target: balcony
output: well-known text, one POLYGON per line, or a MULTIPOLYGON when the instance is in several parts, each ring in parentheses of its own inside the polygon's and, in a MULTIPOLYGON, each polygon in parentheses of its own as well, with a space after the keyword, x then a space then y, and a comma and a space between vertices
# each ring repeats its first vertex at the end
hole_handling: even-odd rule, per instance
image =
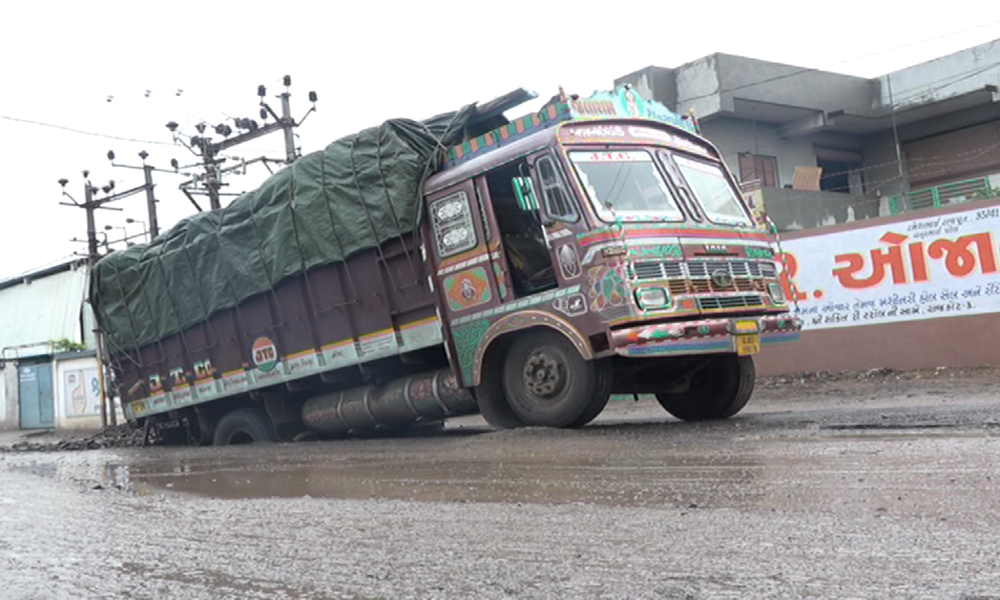
POLYGON ((879 198, 837 192, 802 190, 783 188, 764 188, 762 192, 765 210, 781 232, 812 229, 837 224, 851 222, 880 216, 879 198))
POLYGON ((893 215, 925 209, 966 203, 976 200, 996 197, 1000 196, 1000 187, 994 187, 993 182, 994 177, 984 177, 944 184, 934 187, 917 190, 890 197, 889 202, 889 214, 893 215))

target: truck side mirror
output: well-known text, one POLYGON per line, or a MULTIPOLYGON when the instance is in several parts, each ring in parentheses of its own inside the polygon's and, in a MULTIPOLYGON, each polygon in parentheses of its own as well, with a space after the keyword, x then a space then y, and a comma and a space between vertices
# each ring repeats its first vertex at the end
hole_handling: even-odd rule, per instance
POLYGON ((513 185, 520 209, 524 211, 535 211, 539 210, 539 205, 536 197, 533 191, 531 180, 529 177, 516 177, 512 179, 513 185))

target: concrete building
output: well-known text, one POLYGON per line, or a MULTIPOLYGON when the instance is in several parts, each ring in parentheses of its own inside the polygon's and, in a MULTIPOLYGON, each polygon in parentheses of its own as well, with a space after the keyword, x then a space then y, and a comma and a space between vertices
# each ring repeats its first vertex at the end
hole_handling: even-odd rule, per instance
POLYGON ((72 260, 0 282, 0 429, 97 428, 101 427, 98 363, 96 358, 93 315, 85 301, 88 281, 88 269, 84 260, 72 260))
POLYGON ((1000 39, 872 79, 868 79, 717 53, 673 69, 652 66, 616 79, 615 85, 630 84, 643 96, 657 99, 679 113, 695 112, 704 134, 717 145, 733 172, 744 184, 763 186, 767 211, 782 230, 802 229, 966 201, 989 195, 1000 183, 1000 39))

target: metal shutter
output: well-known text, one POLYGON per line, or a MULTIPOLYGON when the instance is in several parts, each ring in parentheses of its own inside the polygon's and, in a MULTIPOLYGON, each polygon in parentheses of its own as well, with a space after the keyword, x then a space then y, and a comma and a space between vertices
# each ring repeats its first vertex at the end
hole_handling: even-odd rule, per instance
POLYGON ((973 178, 1000 172, 1000 120, 995 120, 990 122, 910 142, 903 145, 911 189, 915 190, 966 179, 973 178))

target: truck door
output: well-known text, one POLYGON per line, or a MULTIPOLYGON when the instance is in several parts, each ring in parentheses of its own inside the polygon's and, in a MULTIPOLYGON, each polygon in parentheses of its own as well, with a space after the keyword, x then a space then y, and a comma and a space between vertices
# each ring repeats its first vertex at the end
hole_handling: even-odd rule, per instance
POLYGON ((475 187, 471 179, 428 196, 428 209, 435 284, 446 321, 452 323, 457 319, 469 320, 472 316, 499 304, 501 295, 499 286, 490 262, 490 254, 487 243, 491 235, 488 224, 484 221, 475 187))
POLYGON ((483 176, 488 203, 495 217, 501 245, 499 252, 510 276, 511 300, 543 292, 577 279, 581 273, 573 228, 580 220, 576 204, 568 193, 557 162, 548 152, 505 164, 483 176))
POLYGON ((512 292, 510 300, 526 297, 558 287, 578 284, 582 270, 575 234, 582 226, 579 207, 568 191, 562 171, 556 158, 550 152, 542 152, 527 158, 506 164, 484 175, 488 205, 492 207, 501 244, 497 255, 502 272, 508 273, 512 292))
POLYGON ((555 273, 560 287, 567 287, 579 283, 583 272, 576 234, 585 230, 579 207, 570 190, 559 162, 550 151, 536 154, 529 158, 532 170, 539 210, 555 273))

